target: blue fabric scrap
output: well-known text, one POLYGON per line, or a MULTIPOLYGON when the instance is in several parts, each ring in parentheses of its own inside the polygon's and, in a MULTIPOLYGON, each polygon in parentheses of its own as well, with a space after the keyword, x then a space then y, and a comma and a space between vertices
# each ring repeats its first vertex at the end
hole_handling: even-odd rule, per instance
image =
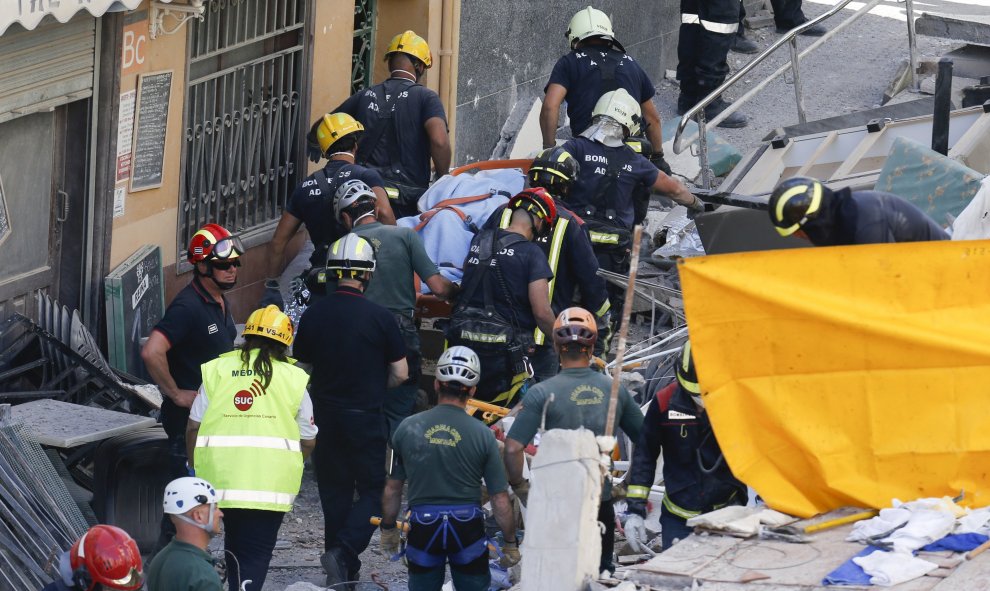
POLYGON ((939 540, 923 547, 920 551, 926 551, 931 552, 948 550, 955 552, 964 552, 972 550, 989 540, 990 538, 986 535, 975 533, 965 533, 963 534, 950 534, 939 540))
POLYGON ((870 579, 870 575, 867 575, 861 567, 853 562, 853 558, 867 556, 879 550, 877 548, 868 546, 827 575, 822 581, 822 584, 826 586, 837 585, 855 585, 866 586, 871 585, 870 579))

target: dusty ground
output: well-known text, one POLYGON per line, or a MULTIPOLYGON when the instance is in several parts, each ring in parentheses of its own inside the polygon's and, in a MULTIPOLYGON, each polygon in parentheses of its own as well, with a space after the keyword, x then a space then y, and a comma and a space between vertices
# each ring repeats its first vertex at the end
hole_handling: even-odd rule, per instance
MULTIPOLYGON (((883 5, 886 16, 867 15, 802 62, 805 104, 809 119, 813 120, 878 106, 884 89, 894 74, 901 59, 907 56, 906 25, 902 16, 899 20, 896 15, 903 12, 903 3, 888 2, 883 5)), ((307 467, 301 493, 294 509, 287 517, 280 534, 288 547, 276 550, 265 591, 280 591, 292 583, 302 581, 322 585, 325 577, 318 561, 322 550, 322 516, 312 470, 307 467)), ((763 137, 776 128, 797 123, 793 87, 779 78, 743 108, 743 112, 750 117, 750 126, 739 130, 717 130, 721 135, 745 153, 759 144, 763 137)), ((367 551, 361 556, 364 566, 361 572, 362 579, 367 580, 376 572, 392 591, 406 590, 405 570, 400 563, 392 563, 378 552, 377 534, 367 551)), ((738 96, 789 59, 788 51, 784 50, 760 66, 728 95, 730 99, 738 96)), ((675 83, 665 80, 660 83, 658 101, 663 118, 673 117, 678 90, 675 83)), ((960 44, 926 37, 917 37, 921 57, 937 58, 960 44)), ((749 36, 764 49, 779 37, 772 27, 747 32, 749 36)), ((805 1, 805 13, 816 16, 827 8, 824 4, 805 1)), ((730 53, 730 66, 737 69, 752 57, 730 53)), ((368 583, 357 586, 359 591, 381 589, 376 585, 368 583)), ((801 38, 800 47, 807 47, 814 39, 801 38)))

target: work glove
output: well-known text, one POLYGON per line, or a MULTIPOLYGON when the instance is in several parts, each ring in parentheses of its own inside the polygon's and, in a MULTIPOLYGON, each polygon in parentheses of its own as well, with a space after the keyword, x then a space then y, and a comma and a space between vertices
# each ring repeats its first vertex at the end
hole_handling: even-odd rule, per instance
POLYGON ((518 544, 517 542, 513 542, 505 541, 502 547, 502 556, 499 562, 502 567, 507 569, 519 563, 521 559, 521 555, 518 544))
POLYGON ((523 506, 528 507, 528 499, 529 487, 530 485, 528 480, 523 480, 515 485, 511 485, 513 493, 523 506))
POLYGON ((627 517, 624 527, 627 542, 631 549, 638 553, 656 554, 646 545, 647 539, 647 534, 643 517, 637 514, 632 514, 627 517))
POLYGON ((706 212, 706 206, 704 202, 695 195, 695 200, 691 205, 687 206, 687 215, 688 219, 695 219, 698 214, 706 212))
POLYGON ((666 161, 663 153, 654 153, 650 158, 650 160, 654 165, 668 176, 674 175, 670 166, 666 161))
POLYGON ((306 137, 307 143, 307 154, 308 158, 311 162, 318 163, 323 159, 323 153, 317 138, 317 130, 322 120, 321 116, 311 128, 306 137))
POLYGON ((397 525, 389 529, 383 528, 385 527, 380 528, 380 543, 382 552, 388 557, 390 558, 399 553, 400 543, 400 531, 397 525))
POLYGON ((265 289, 262 297, 259 303, 259 308, 264 308, 270 305, 276 305, 280 310, 284 310, 284 303, 280 287, 280 282, 276 279, 268 279, 265 283, 265 289))
POLYGON ((594 355, 604 360, 609 351, 611 341, 613 336, 611 318, 612 312, 609 310, 600 316, 596 317, 597 338, 594 349, 594 355))

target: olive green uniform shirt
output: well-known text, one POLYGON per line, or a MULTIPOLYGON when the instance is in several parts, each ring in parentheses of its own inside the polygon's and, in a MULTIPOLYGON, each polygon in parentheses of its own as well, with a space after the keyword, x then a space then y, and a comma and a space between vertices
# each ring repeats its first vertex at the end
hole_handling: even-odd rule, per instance
POLYGON ((479 504, 481 497, 481 483, 482 477, 490 495, 507 491, 507 481, 494 434, 480 421, 471 417, 461 408, 447 404, 441 404, 432 409, 409 417, 402 421, 393 437, 392 446, 395 452, 395 462, 390 479, 408 481, 408 502, 410 506, 434 505, 479 504))
MULTIPOLYGON (((596 436, 604 435, 608 412, 612 379, 589 368, 563 370, 556 376, 530 388, 523 400, 523 408, 517 416, 507 436, 524 445, 530 444, 539 429, 545 405, 553 393, 553 400, 547 407, 545 429, 590 429, 596 436)), ((638 440, 644 417, 640 409, 626 389, 620 385, 613 429, 619 428, 634 441, 638 440)), ((610 499, 610 487, 606 485, 602 500, 610 499)))
POLYGON ((222 587, 220 578, 214 567, 213 560, 207 552, 190 544, 173 540, 156 555, 148 568, 146 582, 149 591, 221 591, 222 587))
POLYGON ((378 221, 354 227, 353 232, 369 241, 375 249, 376 257, 376 269, 365 291, 365 295, 369 300, 386 308, 394 313, 411 314, 415 308, 416 292, 413 277, 414 271, 423 281, 439 273, 437 266, 428 256, 422 241, 418 234, 410 228, 383 225, 378 221))

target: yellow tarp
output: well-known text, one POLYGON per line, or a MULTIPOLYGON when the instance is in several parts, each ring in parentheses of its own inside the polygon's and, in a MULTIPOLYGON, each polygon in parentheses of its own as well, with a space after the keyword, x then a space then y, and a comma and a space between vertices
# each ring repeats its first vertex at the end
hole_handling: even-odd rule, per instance
POLYGON ((679 265, 691 341, 700 383, 716 434, 732 471, 762 496, 772 508, 804 517, 846 505, 883 508, 895 497, 905 501, 919 497, 967 494, 963 505, 990 505, 990 241, 916 243, 804 249, 699 257, 679 265))

